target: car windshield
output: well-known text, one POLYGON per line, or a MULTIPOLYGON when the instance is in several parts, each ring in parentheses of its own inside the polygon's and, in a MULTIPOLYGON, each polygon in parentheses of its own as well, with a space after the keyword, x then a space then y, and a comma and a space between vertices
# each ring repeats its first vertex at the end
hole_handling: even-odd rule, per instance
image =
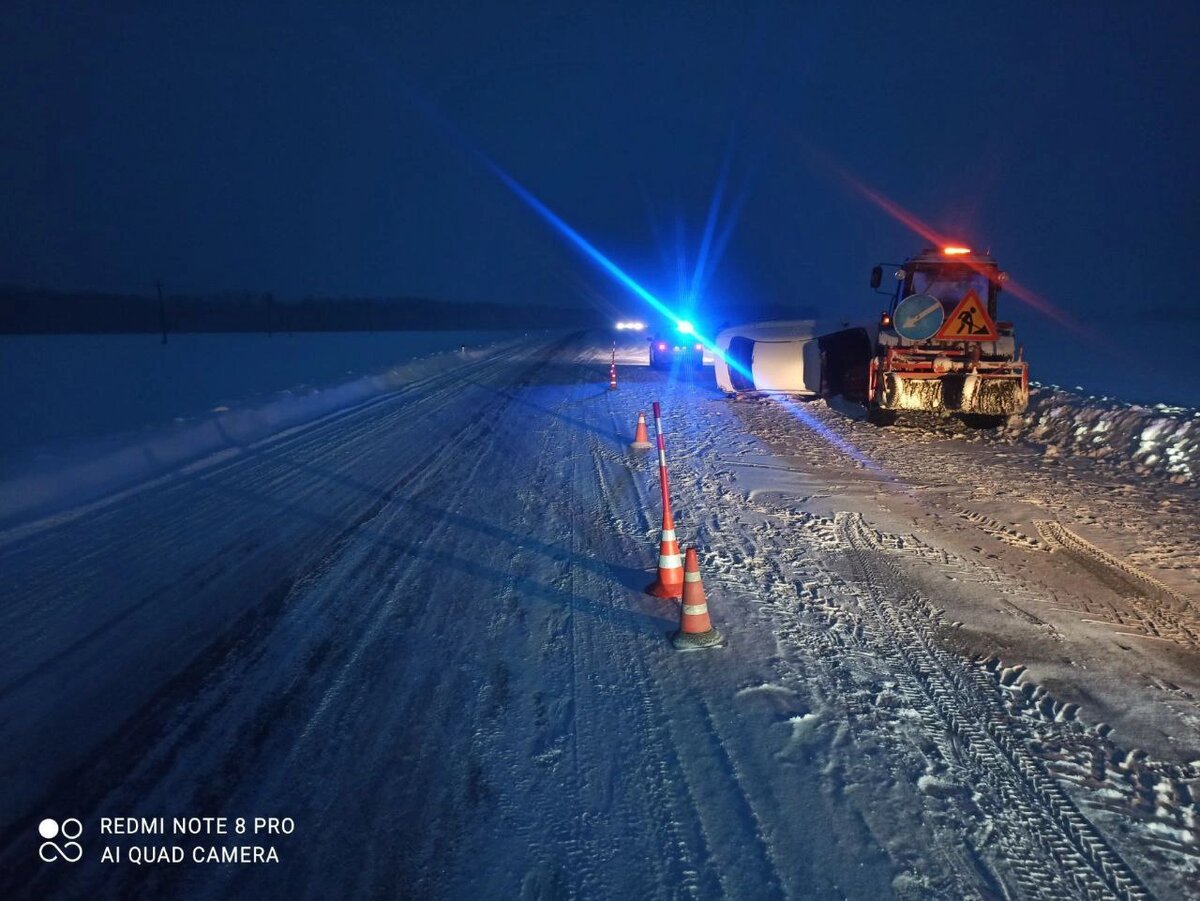
POLYGON ((940 300, 948 313, 973 289, 980 301, 986 304, 988 299, 988 278, 966 266, 939 266, 926 269, 918 269, 913 272, 911 294, 928 294, 940 300))

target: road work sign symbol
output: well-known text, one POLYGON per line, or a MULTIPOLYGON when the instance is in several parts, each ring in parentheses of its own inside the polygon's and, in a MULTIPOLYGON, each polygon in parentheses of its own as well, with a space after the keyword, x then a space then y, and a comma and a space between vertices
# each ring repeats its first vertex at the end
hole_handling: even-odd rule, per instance
POLYGON ((974 291, 970 291, 947 318, 934 338, 948 340, 964 340, 995 341, 999 337, 995 325, 987 314, 986 309, 974 291))

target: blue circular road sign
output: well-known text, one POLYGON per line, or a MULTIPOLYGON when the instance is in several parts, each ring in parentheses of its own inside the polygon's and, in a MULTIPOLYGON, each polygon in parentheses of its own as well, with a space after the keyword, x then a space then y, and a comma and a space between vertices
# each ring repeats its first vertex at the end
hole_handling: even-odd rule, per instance
POLYGON ((926 340, 933 337, 942 326, 945 316, 941 301, 929 294, 913 294, 901 301, 896 308, 893 318, 894 328, 901 337, 911 340, 926 340))

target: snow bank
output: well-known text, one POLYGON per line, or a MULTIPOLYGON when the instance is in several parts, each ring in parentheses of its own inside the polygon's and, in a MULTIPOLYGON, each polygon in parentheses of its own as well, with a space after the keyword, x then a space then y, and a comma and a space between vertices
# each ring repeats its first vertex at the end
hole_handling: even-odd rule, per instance
POLYGON ((1094 459, 1143 475, 1157 475, 1177 484, 1194 484, 1200 474, 1200 409, 1158 404, 1151 406, 1125 403, 1111 398, 1087 396, 1053 387, 1039 387, 1032 390, 1028 409, 1022 417, 1011 417, 1005 431, 1007 437, 1043 446, 1048 456, 1070 456, 1094 459))
POLYGON ((302 386, 279 392, 262 402, 231 409, 222 406, 200 417, 176 421, 162 426, 81 441, 17 464, 7 464, 0 483, 0 528, 90 502, 193 465, 205 465, 242 452, 255 443, 353 407, 385 393, 404 388, 414 381, 527 339, 522 338, 493 343, 490 348, 443 352, 418 358, 369 375, 317 387, 302 386))

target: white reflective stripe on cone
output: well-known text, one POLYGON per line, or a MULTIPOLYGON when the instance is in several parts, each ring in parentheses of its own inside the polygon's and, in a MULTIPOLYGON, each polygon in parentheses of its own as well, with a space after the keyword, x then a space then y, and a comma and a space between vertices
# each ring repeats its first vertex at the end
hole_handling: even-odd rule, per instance
POLYGON ((676 540, 676 533, 674 529, 664 529, 661 533, 661 541, 672 541, 676 540))
POLYGON ((707 613, 707 608, 706 604, 702 604, 698 605, 683 605, 682 609, 683 615, 699 615, 707 613))
POLYGON ((659 560, 659 569, 678 569, 682 567, 679 555, 660 555, 659 560))
POLYGON ((701 577, 698 572, 685 572, 685 581, 690 582, 701 582, 701 577))

